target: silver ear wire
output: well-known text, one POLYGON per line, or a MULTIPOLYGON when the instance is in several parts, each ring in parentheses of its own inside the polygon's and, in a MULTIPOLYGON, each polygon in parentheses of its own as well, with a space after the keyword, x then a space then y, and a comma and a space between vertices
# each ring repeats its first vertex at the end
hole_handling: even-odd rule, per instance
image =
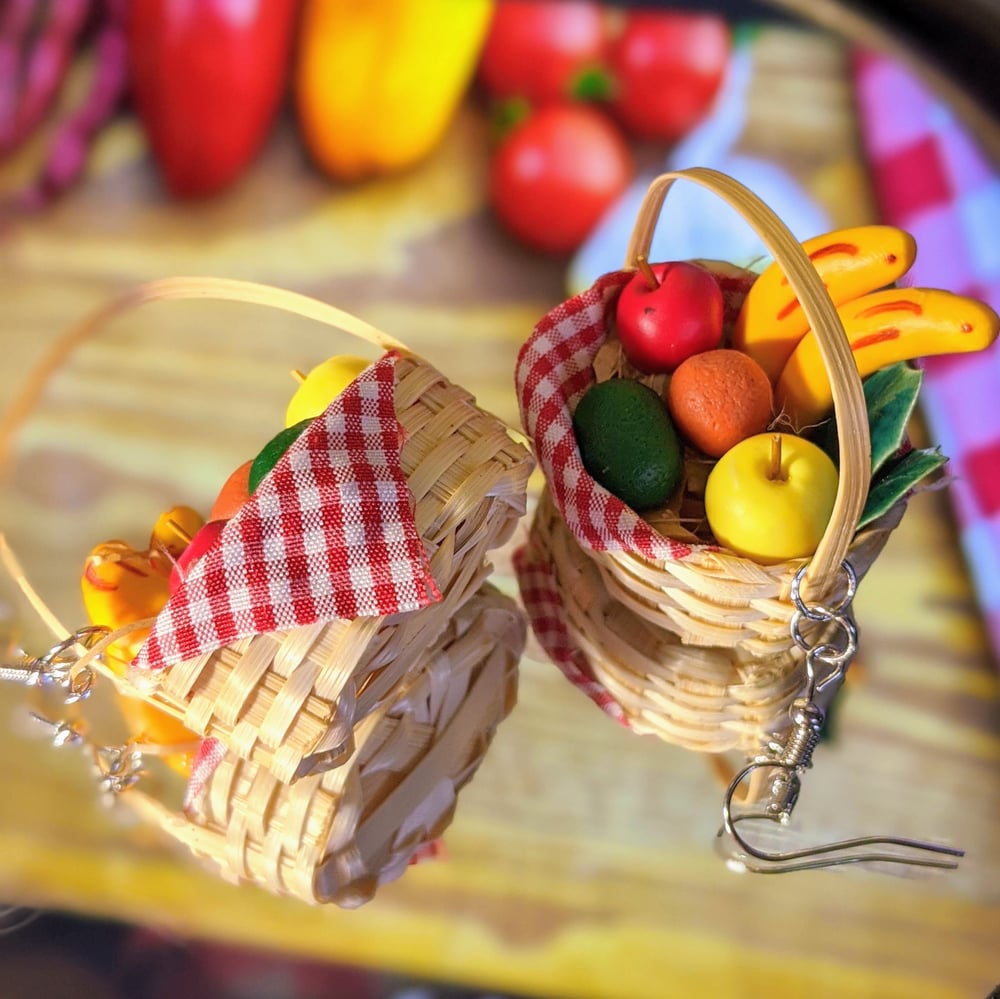
POLYGON ((57 686, 64 690, 64 703, 71 704, 89 697, 95 677, 93 672, 87 665, 79 669, 74 668, 79 656, 77 649, 89 650, 109 633, 109 629, 99 626, 91 626, 80 629, 48 650, 43 656, 35 658, 26 655, 17 663, 0 664, 0 681, 9 681, 42 688, 57 686))
POLYGON ((826 716, 816 699, 821 695, 834 696, 857 649, 857 629, 848 612, 856 589, 856 576, 848 562, 842 563, 848 580, 845 594, 835 606, 805 605, 799 590, 805 570, 800 570, 792 584, 792 598, 797 608, 791 622, 791 632, 796 644, 806 652, 805 664, 807 680, 805 696, 798 698, 790 708, 791 727, 784 741, 772 740, 767 753, 751 762, 731 780, 723 801, 723 824, 717 836, 728 837, 736 848, 727 855, 727 864, 733 870, 767 874, 786 873, 860 863, 882 863, 945 869, 957 869, 957 860, 943 859, 964 857, 963 850, 896 836, 865 836, 785 851, 759 848, 748 841, 738 825, 765 821, 787 825, 800 793, 802 773, 812 765, 812 754, 820 740, 826 716), (741 786, 751 777, 771 773, 763 801, 753 810, 734 814, 734 803, 741 786), (804 632, 807 621, 827 626, 817 643, 812 642, 804 632))
POLYGON ((738 828, 738 824, 765 820, 786 824, 801 786, 798 772, 787 763, 752 763, 737 775, 728 788, 723 804, 723 825, 718 835, 730 837, 738 849, 727 858, 727 865, 734 871, 767 874, 787 873, 859 863, 887 863, 929 868, 956 869, 957 861, 919 855, 923 853, 959 858, 965 855, 963 850, 895 836, 866 836, 825 843, 797 850, 781 851, 762 849, 751 844, 738 828), (771 794, 786 801, 785 810, 773 796, 761 810, 740 815, 733 815, 733 802, 740 785, 756 771, 765 769, 777 771, 771 794), (882 852, 868 848, 881 846, 898 848, 899 852, 882 852))
MULTIPOLYGON (((61 687, 65 704, 70 704, 88 697, 96 677, 90 667, 74 668, 82 652, 91 649, 111 632, 106 627, 95 626, 79 629, 38 658, 25 655, 17 663, 0 664, 0 681, 11 681, 42 688, 61 687)), ((77 746, 89 753, 101 789, 112 797, 131 788, 144 776, 142 755, 131 740, 119 746, 95 745, 88 740, 86 729, 82 722, 66 720, 54 720, 32 710, 30 717, 39 725, 48 729, 53 747, 77 746)))

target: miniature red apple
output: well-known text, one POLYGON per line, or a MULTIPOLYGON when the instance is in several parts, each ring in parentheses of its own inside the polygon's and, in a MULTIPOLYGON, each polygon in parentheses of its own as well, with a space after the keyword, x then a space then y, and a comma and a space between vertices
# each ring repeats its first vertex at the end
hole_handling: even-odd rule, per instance
POLYGON ((745 439, 729 449, 712 468, 705 487, 705 510, 710 529, 720 544, 763 565, 813 555, 826 529, 833 509, 838 486, 838 473, 831 459, 821 448, 804 438, 788 434, 763 433, 745 439))
POLYGON ((171 595, 180 587, 190 570, 199 559, 204 556, 218 538, 226 524, 226 520, 210 520, 199 529, 183 552, 177 559, 170 576, 170 589, 171 595))
POLYGON ((632 365, 644 373, 671 372, 689 356, 719 347, 722 338, 724 307, 721 289, 710 272, 697 264, 681 261, 650 265, 641 258, 638 271, 620 293, 616 309, 617 329, 623 352, 632 365))

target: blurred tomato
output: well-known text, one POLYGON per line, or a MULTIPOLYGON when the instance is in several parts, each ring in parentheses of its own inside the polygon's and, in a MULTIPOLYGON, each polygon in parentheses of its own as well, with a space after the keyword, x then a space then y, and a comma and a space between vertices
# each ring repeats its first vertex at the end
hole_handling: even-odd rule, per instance
POLYGON ((630 133, 646 139, 673 141, 684 135, 706 115, 718 91, 729 59, 731 43, 729 26, 723 18, 713 15, 671 11, 667 12, 632 12, 627 16, 621 35, 612 43, 609 54, 609 66, 614 82, 613 112, 630 133))
POLYGON ((127 8, 127 45, 132 99, 168 189, 178 197, 204 196, 220 190, 241 173, 257 153, 264 140, 285 90, 297 0, 131 0, 127 8))
POLYGON ((571 97, 578 81, 585 72, 602 64, 605 50, 604 12, 601 5, 583 0, 498 0, 480 61, 479 78, 488 96, 500 99, 523 98, 534 104, 552 103, 571 97))
POLYGON ((580 245, 612 203, 623 193, 632 176, 631 154, 616 125, 601 111, 582 105, 551 105, 540 109, 510 132, 498 148, 491 167, 490 200, 501 223, 522 242, 534 249, 550 253, 568 253, 580 245))

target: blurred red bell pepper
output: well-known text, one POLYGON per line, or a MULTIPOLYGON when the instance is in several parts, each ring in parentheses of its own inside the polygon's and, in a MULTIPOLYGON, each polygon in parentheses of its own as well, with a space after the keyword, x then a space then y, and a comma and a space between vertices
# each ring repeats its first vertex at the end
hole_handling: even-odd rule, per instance
POLYGON ((241 174, 262 146, 286 88, 298 0, 132 0, 128 5, 127 34, 131 97, 168 189, 177 197, 202 197, 219 191, 241 174))

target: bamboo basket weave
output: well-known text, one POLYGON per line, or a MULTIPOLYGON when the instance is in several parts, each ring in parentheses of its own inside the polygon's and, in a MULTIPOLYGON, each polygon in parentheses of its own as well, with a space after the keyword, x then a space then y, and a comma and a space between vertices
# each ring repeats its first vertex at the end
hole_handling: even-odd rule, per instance
MULTIPOLYGON (((461 606, 480 588, 491 568, 486 555, 509 538, 526 507, 525 490, 532 463, 528 450, 513 440, 504 423, 477 407, 472 397, 395 339, 352 316, 317 300, 263 285, 225 279, 177 278, 142 285, 93 313, 60 340, 28 382, 0 425, 0 469, 9 463, 12 437, 34 408, 49 379, 72 351, 118 316, 144 303, 169 299, 222 299, 271 307, 330 325, 386 350, 398 351, 394 405, 405 435, 400 460, 413 497, 415 521, 443 599, 420 610, 398 615, 344 620, 254 636, 166 669, 158 685, 136 689, 126 678, 113 678, 123 694, 142 697, 178 720, 197 735, 220 739, 234 755, 269 769, 278 781, 287 782, 343 764, 352 755, 354 729, 361 718, 383 709, 412 670, 422 670, 425 657, 461 606)), ((68 631, 49 621, 59 640, 68 631)))
MULTIPOLYGON (((638 733, 651 733, 687 749, 712 753, 734 750, 754 754, 788 724, 788 708, 805 687, 804 654, 793 641, 791 586, 797 571, 808 565, 801 593, 811 602, 838 601, 845 580, 840 564, 847 559, 860 580, 872 565, 904 512, 903 502, 860 532, 855 529, 867 496, 871 465, 869 431, 861 381, 837 311, 802 247, 776 215, 744 186, 715 170, 696 168, 661 175, 651 184, 639 210, 627 252, 625 271, 631 273, 648 253, 666 194, 677 180, 696 183, 723 199, 751 225, 784 271, 818 340, 832 387, 840 443, 838 492, 829 524, 814 556, 767 566, 718 547, 706 536, 683 558, 653 560, 633 550, 600 551, 580 543, 571 532, 547 488, 540 499, 530 531, 528 550, 550 568, 561 601, 569 640, 584 657, 588 674, 617 702, 622 720, 638 733)), ((656 519, 655 527, 670 538, 670 524, 656 519)))
POLYGON ((399 877, 420 849, 435 840, 451 822, 457 793, 474 774, 499 724, 515 704, 517 664, 524 646, 526 625, 521 610, 488 583, 471 596, 450 618, 447 627, 401 687, 355 725, 352 754, 341 767, 284 785, 267 769, 230 752, 217 767, 195 806, 186 815, 137 790, 125 796, 139 814, 188 848, 210 868, 232 882, 256 884, 276 894, 293 896, 309 903, 333 903, 350 909, 370 900, 379 885, 399 877))

